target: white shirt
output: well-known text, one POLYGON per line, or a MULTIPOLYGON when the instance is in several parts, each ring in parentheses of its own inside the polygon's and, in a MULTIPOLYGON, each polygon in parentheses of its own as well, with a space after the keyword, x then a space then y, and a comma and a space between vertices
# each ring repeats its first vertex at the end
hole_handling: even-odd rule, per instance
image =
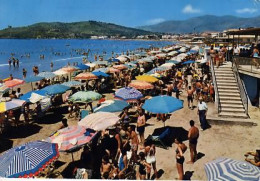
POLYGON ((198 110, 207 110, 208 108, 205 102, 201 102, 203 103, 198 103, 198 110))
POLYGON ((237 46, 235 49, 234 47, 234 54, 239 54, 240 50, 237 46))

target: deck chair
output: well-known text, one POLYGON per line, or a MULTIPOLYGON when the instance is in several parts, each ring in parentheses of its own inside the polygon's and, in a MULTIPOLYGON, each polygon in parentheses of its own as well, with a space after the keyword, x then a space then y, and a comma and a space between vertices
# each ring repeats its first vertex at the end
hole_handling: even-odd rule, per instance
POLYGON ((89 111, 87 110, 81 110, 80 115, 81 120, 82 119, 86 117, 89 113, 89 111))
POLYGON ((165 130, 165 131, 158 136, 154 136, 150 135, 147 137, 146 141, 148 144, 151 143, 155 144, 156 146, 161 147, 165 149, 169 149, 168 148, 163 141, 164 139, 170 135, 170 129, 168 128, 166 129, 165 130))

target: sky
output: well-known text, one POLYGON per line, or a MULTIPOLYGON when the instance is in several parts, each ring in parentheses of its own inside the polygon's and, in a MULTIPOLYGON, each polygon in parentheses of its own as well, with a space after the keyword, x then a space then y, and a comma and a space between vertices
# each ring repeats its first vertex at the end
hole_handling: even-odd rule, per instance
POLYGON ((72 22, 93 20, 111 23, 129 27, 135 27, 145 25, 150 25, 169 20, 181 20, 204 15, 215 15, 219 16, 228 15, 232 15, 242 17, 251 17, 260 16, 260 0, 0 0, 0 29, 6 28, 9 25, 14 27, 25 26, 40 22, 72 22))

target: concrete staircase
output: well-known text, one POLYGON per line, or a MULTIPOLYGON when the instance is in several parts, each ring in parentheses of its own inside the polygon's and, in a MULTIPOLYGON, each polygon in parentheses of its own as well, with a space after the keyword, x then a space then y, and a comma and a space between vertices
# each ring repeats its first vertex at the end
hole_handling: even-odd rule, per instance
POLYGON ((214 67, 215 71, 217 85, 219 94, 220 104, 220 112, 218 115, 219 117, 228 118, 232 118, 247 119, 249 115, 247 115, 241 99, 239 88, 234 74, 232 69, 231 64, 226 64, 224 65, 223 65, 218 68, 214 67))

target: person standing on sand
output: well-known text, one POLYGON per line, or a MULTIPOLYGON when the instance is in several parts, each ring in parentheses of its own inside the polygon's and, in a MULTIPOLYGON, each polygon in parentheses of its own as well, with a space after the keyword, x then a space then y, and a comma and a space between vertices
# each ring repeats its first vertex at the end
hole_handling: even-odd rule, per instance
POLYGON ((199 136, 199 130, 198 128, 194 126, 194 121, 192 120, 190 120, 190 124, 191 128, 189 130, 188 136, 189 142, 190 154, 191 160, 186 163, 188 164, 192 164, 196 161, 197 157, 197 143, 199 136))
POLYGON ((198 113, 201 126, 201 129, 202 131, 206 129, 207 123, 206 119, 206 115, 208 108, 205 102, 203 102, 203 100, 200 96, 198 106, 198 110, 197 114, 198 113))
POLYGON ((176 151, 176 165, 179 176, 179 180, 183 180, 184 178, 184 174, 183 165, 185 158, 184 159, 184 154, 187 149, 187 147, 182 141, 180 138, 176 138, 175 141, 175 143, 177 146, 175 153, 176 151))
POLYGON ((191 86, 189 86, 187 92, 188 95, 187 96, 188 105, 189 109, 193 109, 193 93, 194 91, 191 86), (191 107, 190 105, 191 103, 191 107))

